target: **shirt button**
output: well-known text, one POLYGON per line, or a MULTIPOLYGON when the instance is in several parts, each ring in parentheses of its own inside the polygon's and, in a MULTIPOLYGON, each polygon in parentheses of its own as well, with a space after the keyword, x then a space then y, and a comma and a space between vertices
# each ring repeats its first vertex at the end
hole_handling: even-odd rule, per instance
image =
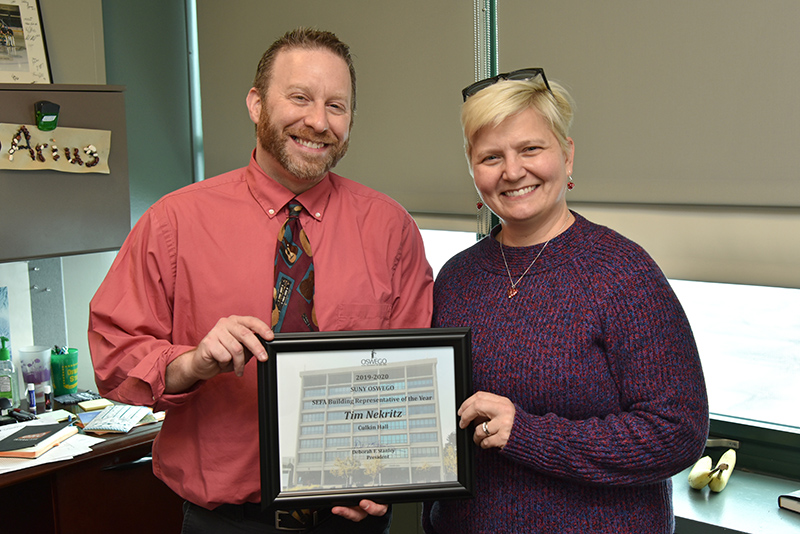
POLYGON ((315 215, 316 219, 317 218, 321 217, 321 213, 319 212, 318 211, 315 215))
POLYGON ((268 211, 269 215, 274 215, 275 211, 274 209, 269 209, 268 211))

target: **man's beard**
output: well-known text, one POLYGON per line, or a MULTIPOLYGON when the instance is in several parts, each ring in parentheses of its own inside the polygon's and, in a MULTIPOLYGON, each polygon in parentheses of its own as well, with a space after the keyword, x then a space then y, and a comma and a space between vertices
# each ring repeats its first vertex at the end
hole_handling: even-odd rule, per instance
POLYGON ((313 181, 322 177, 342 159, 346 153, 349 145, 349 138, 341 143, 329 130, 323 135, 316 134, 313 130, 307 128, 282 132, 272 123, 263 107, 257 129, 257 137, 263 149, 272 156, 290 173, 301 180, 313 181), (293 142, 290 136, 295 136, 304 140, 333 145, 333 150, 323 157, 312 158, 294 157, 289 154, 287 148, 287 142, 293 142))

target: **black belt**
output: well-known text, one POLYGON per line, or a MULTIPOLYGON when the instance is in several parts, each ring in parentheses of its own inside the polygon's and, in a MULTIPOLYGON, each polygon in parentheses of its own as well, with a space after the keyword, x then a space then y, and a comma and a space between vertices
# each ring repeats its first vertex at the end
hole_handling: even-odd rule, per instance
POLYGON ((244 503, 239 505, 227 504, 221 505, 214 510, 234 520, 248 520, 263 523, 281 531, 287 531, 304 532, 318 525, 333 514, 327 509, 305 510, 280 510, 270 507, 263 511, 260 504, 254 503, 244 503))

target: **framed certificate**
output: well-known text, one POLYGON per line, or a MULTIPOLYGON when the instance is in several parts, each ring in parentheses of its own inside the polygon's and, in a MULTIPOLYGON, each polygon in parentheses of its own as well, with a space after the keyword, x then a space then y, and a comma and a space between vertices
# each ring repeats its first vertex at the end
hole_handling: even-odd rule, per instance
POLYGON ((324 505, 355 505, 364 498, 383 503, 471 497, 473 482, 473 444, 470 431, 458 429, 457 409, 472 392, 470 329, 466 328, 295 333, 276 334, 273 342, 263 342, 270 359, 258 364, 260 457, 261 463, 262 507, 278 504, 303 508, 324 505))

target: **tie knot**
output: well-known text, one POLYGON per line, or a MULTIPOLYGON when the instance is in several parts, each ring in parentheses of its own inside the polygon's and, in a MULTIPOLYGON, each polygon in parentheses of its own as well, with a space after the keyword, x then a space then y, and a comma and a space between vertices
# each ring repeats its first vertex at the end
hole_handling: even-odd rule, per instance
POLYGON ((288 214, 289 218, 299 218, 299 213, 303 210, 303 206, 301 204, 297 203, 290 202, 288 205, 288 214))

